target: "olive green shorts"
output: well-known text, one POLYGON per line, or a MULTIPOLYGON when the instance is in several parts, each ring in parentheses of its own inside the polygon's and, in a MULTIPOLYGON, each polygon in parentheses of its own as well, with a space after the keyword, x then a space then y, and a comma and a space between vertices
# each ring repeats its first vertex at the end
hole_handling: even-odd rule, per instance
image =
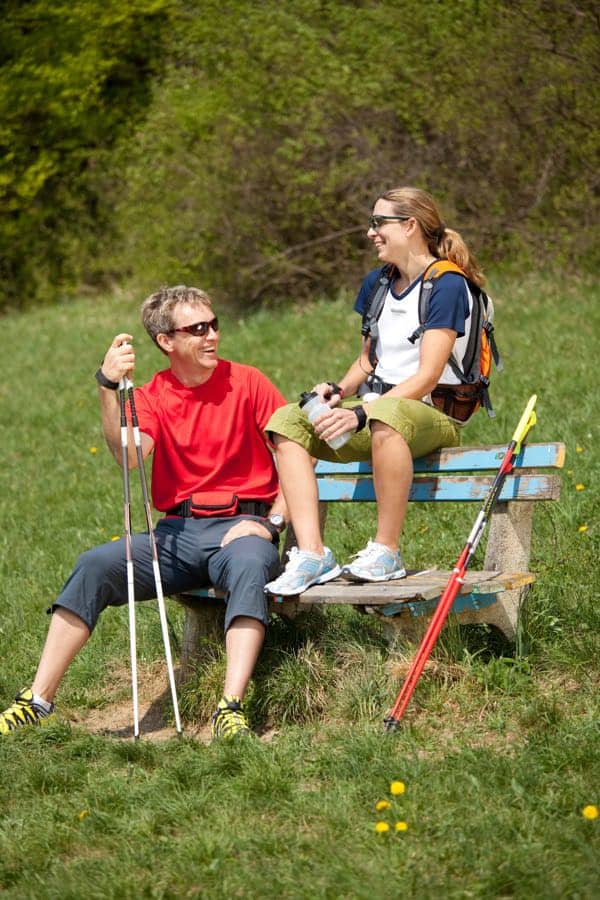
MULTIPOLYGON (((435 408, 421 401, 384 396, 368 404, 368 425, 373 421, 380 421, 388 425, 403 436, 414 460, 442 447, 454 447, 460 443, 460 430, 456 423, 435 408)), ((311 424, 296 402, 280 408, 272 415, 265 429, 270 435, 279 434, 299 444, 312 456, 318 459, 343 462, 358 461, 367 461, 371 459, 371 432, 369 426, 354 435, 336 451, 316 435, 311 424)), ((343 406, 348 409, 361 404, 360 400, 344 401, 343 406)))

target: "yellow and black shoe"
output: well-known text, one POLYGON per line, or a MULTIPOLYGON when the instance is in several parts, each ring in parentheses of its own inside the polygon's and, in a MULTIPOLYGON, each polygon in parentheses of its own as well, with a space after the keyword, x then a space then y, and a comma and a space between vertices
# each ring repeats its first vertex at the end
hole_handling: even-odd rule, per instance
POLYGON ((51 717, 54 709, 53 704, 48 710, 33 701, 33 695, 31 689, 26 689, 17 695, 13 704, 0 714, 0 736, 6 735, 20 727, 31 725, 39 725, 42 721, 51 717))
POLYGON ((251 731, 245 714, 242 707, 241 699, 236 696, 224 696, 219 702, 217 709, 212 717, 212 739, 231 738, 235 738, 246 735, 251 735, 251 731))

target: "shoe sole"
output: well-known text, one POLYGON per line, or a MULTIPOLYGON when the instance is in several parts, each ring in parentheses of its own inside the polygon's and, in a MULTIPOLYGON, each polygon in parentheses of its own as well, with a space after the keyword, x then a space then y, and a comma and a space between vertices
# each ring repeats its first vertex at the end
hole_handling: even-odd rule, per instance
POLYGON ((406 577, 406 569, 400 569, 388 574, 381 576, 374 576, 370 577, 360 576, 347 569, 343 568, 340 576, 346 580, 361 583, 372 583, 383 582, 395 579, 401 579, 406 577))
POLYGON ((48 725, 52 725, 58 721, 57 715, 53 712, 45 716, 41 717, 34 722, 29 722, 20 724, 12 728, 5 732, 4 731, 0 732, 0 739, 14 734, 25 728, 35 728, 37 727, 42 728, 48 725))
POLYGON ((297 596, 303 593, 309 588, 314 585, 326 583, 340 576, 342 570, 339 565, 332 569, 299 588, 292 591, 273 591, 265 585, 264 592, 275 597, 280 597, 297 596))

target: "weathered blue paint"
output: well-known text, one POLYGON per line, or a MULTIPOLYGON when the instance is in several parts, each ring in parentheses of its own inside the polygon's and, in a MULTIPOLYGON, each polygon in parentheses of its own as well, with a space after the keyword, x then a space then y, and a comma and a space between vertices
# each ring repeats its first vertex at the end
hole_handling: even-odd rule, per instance
MULTIPOLYGON (((486 499, 493 481, 493 476, 480 475, 476 477, 432 475, 416 478, 412 484, 409 500, 413 502, 428 502, 439 501, 448 502, 471 501, 482 501, 486 499)), ((499 499, 503 501, 520 500, 540 500, 547 499, 555 495, 559 487, 559 477, 555 475, 516 474, 506 478, 499 499)), ((348 479, 340 479, 321 477, 318 481, 319 499, 323 501, 375 501, 374 483, 370 477, 348 479)))
MULTIPOLYGON (((413 461, 415 473, 495 471, 502 460, 506 451, 506 445, 475 448, 471 447, 447 449, 413 461)), ((557 443, 527 444, 515 460, 515 468, 561 468, 564 463, 564 445, 557 443)), ((321 475, 342 474, 368 474, 372 472, 371 462, 357 462, 345 464, 319 461, 316 468, 317 474, 321 475)))
MULTIPOLYGON (((440 597, 425 601, 408 601, 404 603, 395 603, 377 608, 379 613, 387 617, 392 617, 398 614, 409 610, 413 618, 433 613, 439 603, 440 597)), ((498 600, 498 592, 484 594, 474 592, 469 594, 456 596, 451 612, 458 613, 468 610, 478 610, 490 606, 498 600)))

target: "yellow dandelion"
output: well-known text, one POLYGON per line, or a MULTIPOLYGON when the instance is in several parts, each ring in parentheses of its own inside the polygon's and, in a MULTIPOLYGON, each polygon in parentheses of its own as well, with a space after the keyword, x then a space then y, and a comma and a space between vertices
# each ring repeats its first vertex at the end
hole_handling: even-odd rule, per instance
POLYGON ((596 805, 591 804, 585 806, 582 810, 582 814, 585 819, 589 820, 593 820, 597 819, 599 815, 599 811, 596 805))
POLYGON ((375 825, 375 832, 378 834, 383 834, 389 832, 390 827, 388 823, 383 821, 378 821, 375 825))
POLYGON ((398 832, 404 832, 408 830, 408 823, 405 821, 397 821, 395 824, 395 831, 398 832))
POLYGON ((110 540, 114 542, 120 540, 120 536, 118 535, 113 535, 110 540))
POLYGON ((404 783, 401 781, 393 781, 390 785, 390 793, 395 796, 401 795, 401 794, 405 793, 406 788, 404 783))
POLYGON ((378 811, 382 811, 390 808, 391 807, 391 803, 387 800, 380 800, 375 804, 375 809, 378 811))
POLYGON ((582 447, 579 445, 577 445, 576 448, 576 452, 579 453, 583 452, 583 447, 582 447))
POLYGON ((88 810, 81 810, 78 814, 78 818, 81 822, 82 821, 89 815, 88 810))
POLYGON ((585 489, 585 485, 582 483, 578 483, 575 485, 575 489, 578 491, 582 491, 585 489))
POLYGON ((94 446, 93 446, 89 448, 89 452, 92 454, 96 454, 97 452, 97 448, 94 446))
POLYGON ((588 526, 587 524, 583 524, 578 527, 578 531, 579 533, 583 533, 587 531, 588 530, 588 526))

